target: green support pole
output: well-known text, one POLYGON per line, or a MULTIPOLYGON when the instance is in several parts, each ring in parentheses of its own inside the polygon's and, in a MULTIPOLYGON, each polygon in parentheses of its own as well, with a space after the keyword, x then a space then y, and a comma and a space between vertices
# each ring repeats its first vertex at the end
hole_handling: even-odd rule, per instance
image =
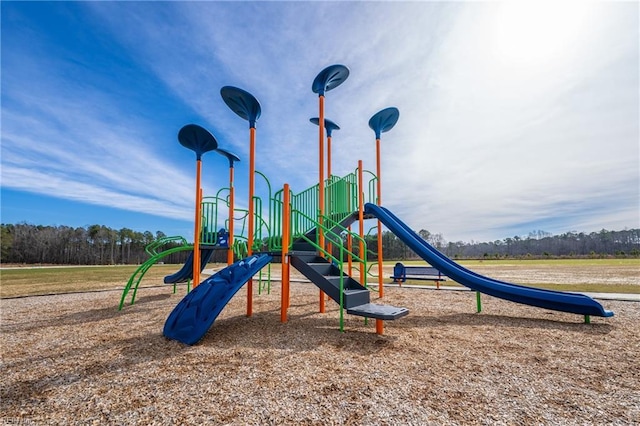
POLYGON ((585 315, 584 318, 584 323, 586 324, 590 324, 590 315, 585 315))
POLYGON ((477 311, 477 313, 480 313, 482 311, 481 294, 480 292, 476 292, 477 311))

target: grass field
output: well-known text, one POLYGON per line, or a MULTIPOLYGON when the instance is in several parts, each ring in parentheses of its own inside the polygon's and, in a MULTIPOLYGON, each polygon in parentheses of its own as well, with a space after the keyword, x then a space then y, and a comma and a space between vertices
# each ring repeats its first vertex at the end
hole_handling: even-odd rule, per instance
MULTIPOLYGON (((505 281, 535 287, 564 291, 618 293, 625 293, 640 294, 640 259, 540 259, 522 260, 512 259, 510 260, 462 260, 460 264, 483 275, 505 281)), ((423 261, 408 261, 403 263, 407 265, 424 265, 423 261)), ((429 282, 419 281, 409 281, 410 284, 422 285, 433 285, 429 282)), ((448 280, 445 285, 459 285, 453 281, 448 280)))
MULTIPOLYGON (((0 270, 0 298, 10 297, 101 290, 123 288, 132 274, 139 267, 136 265, 117 266, 28 267, 4 269, 0 270)), ((143 280, 142 285, 160 285, 164 276, 171 274, 179 269, 181 265, 155 265, 148 271, 143 280)))
MULTIPOLYGON (((560 259, 490 259, 456 260, 454 261, 466 267, 473 267, 474 265, 485 266, 535 265, 554 266, 560 265, 581 266, 635 266, 640 268, 640 258, 611 258, 603 259, 599 258, 589 259, 569 259, 564 258, 560 259)), ((385 266, 400 262, 406 265, 423 265, 426 263, 422 260, 403 260, 399 261, 393 261, 385 262, 385 266)))
MULTIPOLYGON (((631 293, 640 294, 640 259, 556 259, 537 260, 500 260, 460 261, 462 265, 479 273, 493 278, 524 285, 569 291, 631 293)), ((21 296, 118 289, 123 288, 131 275, 139 266, 121 266, 18 267, 0 269, 0 297, 4 298, 21 296)), ((141 284, 143 286, 160 285, 164 276, 175 273, 182 265, 161 264, 153 266, 146 274, 141 284)), ((388 278, 396 261, 385 262, 384 270, 385 282, 392 282, 388 278)), ((409 281, 410 284, 433 285, 433 282, 417 281, 409 281)), ((424 261, 402 261, 408 265, 419 264, 424 266, 424 261)), ((209 264, 208 267, 213 269, 222 268, 223 264, 209 264)), ((274 266, 275 275, 279 275, 279 266, 274 266)), ((445 285, 457 285, 454 281, 448 280, 445 285)), ((377 273, 375 265, 372 272, 377 273)))

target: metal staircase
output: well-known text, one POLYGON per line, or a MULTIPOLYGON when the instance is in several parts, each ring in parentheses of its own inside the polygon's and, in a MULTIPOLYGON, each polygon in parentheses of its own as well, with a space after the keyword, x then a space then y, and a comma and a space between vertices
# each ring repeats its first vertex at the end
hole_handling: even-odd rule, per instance
POLYGON ((356 280, 340 270, 337 266, 312 251, 294 252, 290 255, 290 263, 295 268, 337 303, 342 305, 348 314, 384 320, 394 320, 405 316, 409 313, 408 309, 389 305, 378 305, 370 302, 370 291, 356 280))

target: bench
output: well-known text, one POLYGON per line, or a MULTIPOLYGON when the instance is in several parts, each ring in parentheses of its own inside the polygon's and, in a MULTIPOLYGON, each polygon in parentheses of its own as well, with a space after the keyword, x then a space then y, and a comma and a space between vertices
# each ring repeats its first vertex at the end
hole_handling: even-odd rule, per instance
POLYGON ((394 280, 395 283, 401 283, 406 282, 407 279, 412 280, 430 280, 436 282, 436 286, 438 289, 441 281, 446 281, 446 276, 441 273, 438 269, 428 266, 406 266, 401 263, 397 263, 394 267, 393 274, 390 278, 394 280))

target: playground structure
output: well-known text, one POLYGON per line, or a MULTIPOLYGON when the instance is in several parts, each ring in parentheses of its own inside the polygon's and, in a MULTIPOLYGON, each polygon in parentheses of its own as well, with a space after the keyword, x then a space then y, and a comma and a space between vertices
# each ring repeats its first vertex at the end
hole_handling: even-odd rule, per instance
MULTIPOLYGON (((191 250, 191 255, 181 270, 165 278, 165 283, 175 283, 187 282, 187 294, 168 317, 164 329, 164 336, 189 344, 195 344, 203 337, 225 305, 246 282, 247 286, 247 317, 252 316, 253 296, 252 277, 273 261, 281 262, 281 322, 287 322, 290 299, 290 266, 294 267, 319 288, 319 312, 324 312, 327 297, 339 304, 340 330, 344 331, 344 313, 375 319, 377 334, 384 334, 383 321, 398 319, 410 313, 406 308, 371 303, 371 292, 367 286, 368 250, 363 226, 366 219, 376 219, 378 236, 382 235, 383 224, 428 263, 455 281, 476 291, 480 310, 480 293, 528 305, 583 315, 588 323, 591 315, 607 317, 614 315, 594 300, 584 295, 532 288, 503 282, 479 275, 452 261, 423 240, 403 222, 381 205, 381 134, 392 129, 398 121, 399 111, 392 107, 381 110, 370 119, 369 124, 376 137, 376 174, 364 169, 361 159, 354 171, 342 177, 331 174, 331 131, 339 129, 338 125, 324 117, 325 94, 343 83, 350 74, 344 65, 333 65, 321 71, 312 84, 312 90, 319 97, 319 117, 310 119, 319 129, 319 171, 317 184, 298 193, 292 192, 287 183, 273 193, 271 184, 265 175, 255 170, 256 121, 261 116, 261 108, 256 98, 242 89, 226 86, 221 89, 222 98, 232 111, 249 122, 249 202, 246 210, 236 208, 234 204, 233 164, 241 159, 219 147, 215 137, 202 127, 192 124, 184 126, 178 134, 179 143, 196 153, 196 175, 194 244, 190 247, 183 238, 181 247, 170 250, 191 250), (213 197, 203 197, 200 183, 203 154, 214 150, 229 159, 230 179, 228 188, 223 188, 213 197), (202 282, 199 276, 214 250, 226 250, 228 266, 202 282), (255 177, 263 178, 269 188, 265 199, 255 195, 255 177), (327 138, 327 161, 325 166, 325 129, 327 138), (234 223, 239 217, 243 225, 235 228, 234 223), (189 281, 193 279, 193 290, 189 291, 189 281), (351 228, 357 222, 357 232, 351 228)), ((132 288, 131 304, 143 275, 165 253, 156 251, 163 243, 159 241, 149 252, 151 258, 134 273, 122 294, 120 309, 132 288)), ((382 238, 377 238, 378 298, 384 298, 382 238)))

